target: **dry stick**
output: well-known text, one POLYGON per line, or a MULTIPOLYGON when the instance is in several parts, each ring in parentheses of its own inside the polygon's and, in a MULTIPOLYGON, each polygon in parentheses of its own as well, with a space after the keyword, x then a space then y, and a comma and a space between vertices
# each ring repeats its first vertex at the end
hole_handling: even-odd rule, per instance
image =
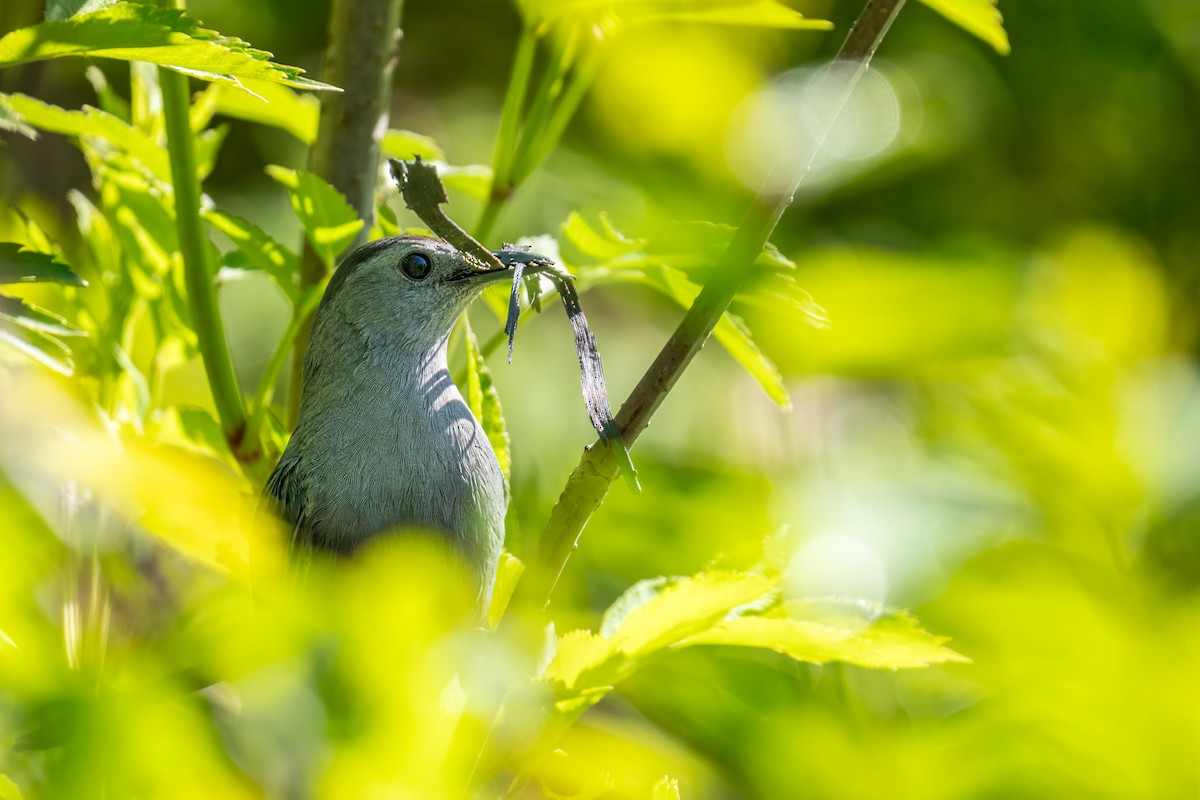
MULTIPOLYGON (((374 199, 382 133, 386 130, 391 78, 396 59, 403 0, 334 0, 330 15, 330 30, 321 79, 343 89, 343 93, 327 93, 322 99, 318 135, 309 159, 309 170, 341 192, 365 223, 351 247, 363 244, 374 220, 374 199)), ((314 317, 310 314, 301 323, 292 354, 292 370, 288 395, 288 414, 293 427, 298 414, 301 368, 314 317)), ((327 268, 306 240, 301 264, 300 293, 325 279, 327 268)))
MULTIPOLYGON (((903 5, 905 0, 869 0, 832 64, 822 79, 823 96, 838 98, 821 125, 808 157, 788 179, 789 192, 777 194, 761 189, 699 296, 620 410, 616 419, 626 446, 631 446, 705 341, 752 270, 755 261, 811 168, 824 140, 845 103, 903 5)), ((617 471, 610 449, 590 445, 569 478, 538 543, 538 564, 519 591, 528 602, 547 603, 586 523, 604 499, 617 471)))
POLYGON ((397 183, 407 207, 439 237, 453 246, 469 259, 477 269, 504 269, 505 265, 489 250, 468 234, 443 212, 440 206, 448 202, 444 187, 435 167, 425 163, 417 156, 413 161, 389 160, 391 174, 397 183))

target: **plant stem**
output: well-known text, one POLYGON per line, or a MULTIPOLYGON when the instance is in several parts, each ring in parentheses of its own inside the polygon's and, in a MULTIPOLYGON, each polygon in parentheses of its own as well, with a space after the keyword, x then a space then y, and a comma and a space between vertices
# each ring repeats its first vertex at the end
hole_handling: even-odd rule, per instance
POLYGON ((490 236, 500 211, 512 191, 511 178, 511 169, 520 127, 520 119, 531 75, 536 49, 536 38, 531 28, 526 24, 522 28, 504 101, 493 159, 493 177, 487 202, 476 227, 475 238, 483 242, 490 236))
POLYGON ((520 113, 532 69, 536 38, 531 29, 525 27, 519 45, 502 116, 501 129, 498 138, 492 189, 476 229, 476 239, 483 240, 490 236, 500 212, 518 186, 538 164, 526 167, 531 150, 540 149, 538 145, 547 134, 547 124, 554 111, 566 77, 576 53, 578 42, 577 30, 573 29, 551 58, 534 93, 532 102, 523 122, 519 122, 520 113), (518 80, 523 84, 518 97, 513 96, 514 85, 518 80), (512 117, 505 128, 506 116, 512 117))
POLYGON ((160 67, 159 75, 173 187, 176 225, 190 307, 200 352, 223 433, 237 459, 244 463, 254 461, 258 455, 258 442, 246 437, 246 414, 218 306, 213 270, 210 264, 209 246, 200 214, 201 189, 197 176, 194 140, 189 121, 189 95, 187 78, 179 73, 160 67))
MULTIPOLYGON (((701 293, 615 417, 627 447, 632 445, 703 344, 750 273, 755 261, 811 168, 815 157, 836 118, 903 5, 905 0, 869 0, 823 79, 823 96, 836 98, 821 121, 820 132, 805 160, 788 176, 789 191, 782 193, 760 190, 701 293)), ((547 603, 587 521, 603 501, 618 469, 609 449, 595 444, 589 446, 568 480, 539 542, 536 567, 531 580, 523 581, 522 594, 528 601, 547 603)))
MULTIPOLYGON (((362 244, 372 225, 375 211, 374 200, 382 134, 387 129, 388 101, 396 57, 403 0, 334 0, 331 11, 329 40, 321 80, 344 89, 341 93, 323 93, 317 141, 310 153, 309 170, 341 192, 365 223, 351 247, 362 244)), ((312 326, 312 314, 302 315, 295 340, 288 396, 288 420, 293 427, 298 414, 302 364, 312 326)), ((300 293, 324 281, 328 269, 306 241, 301 264, 300 293)))

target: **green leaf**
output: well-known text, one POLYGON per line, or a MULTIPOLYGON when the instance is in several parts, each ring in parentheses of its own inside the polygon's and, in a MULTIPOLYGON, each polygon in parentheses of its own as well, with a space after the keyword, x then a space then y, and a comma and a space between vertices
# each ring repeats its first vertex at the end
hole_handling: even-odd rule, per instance
POLYGON ((432 138, 406 130, 390 129, 385 134, 381 143, 381 149, 384 155, 402 160, 411 160, 417 157, 427 161, 444 161, 446 157, 444 153, 432 138))
POLYGON ((704 644, 739 646, 773 650, 807 663, 822 664, 836 661, 869 668, 895 669, 924 667, 931 664, 970 661, 944 645, 948 638, 933 635, 922 629, 914 618, 908 613, 864 602, 855 603, 841 602, 828 603, 804 602, 789 608, 789 616, 746 616, 729 618, 683 642, 679 646, 704 644))
POLYGON ((938 12, 957 25, 988 43, 998 52, 1004 55, 1010 54, 1011 49, 1001 14, 996 6, 996 0, 921 0, 924 4, 938 12))
POLYGON ((67 19, 78 14, 92 12, 115 4, 119 0, 48 0, 45 13, 45 20, 58 20, 67 19))
POLYGON ((8 284, 24 282, 49 282, 80 286, 88 285, 68 265, 62 262, 53 254, 31 250, 20 244, 8 242, 0 242, 0 284, 8 284))
POLYGON ((602 630, 611 631, 610 635, 573 631, 560 638, 554 658, 543 675, 571 690, 612 684, 640 665, 639 661, 676 642, 709 629, 737 607, 761 598, 775 590, 778 581, 759 575, 736 572, 710 572, 682 578, 661 578, 639 583, 617 601, 605 616, 602 630))
POLYGON ((239 217, 211 209, 204 212, 204 217, 212 226, 231 239, 244 259, 247 268, 261 271, 269 275, 291 301, 295 302, 298 290, 296 283, 299 267, 299 259, 297 255, 281 245, 255 225, 239 217))
POLYGON ((170 444, 177 444, 207 455, 223 456, 229 453, 229 444, 218 422, 208 410, 192 406, 172 406, 164 411, 157 434, 158 440, 170 444))
POLYGON ((434 166, 445 187, 449 190, 458 191, 480 202, 485 202, 491 189, 492 172, 490 167, 483 165, 472 165, 454 166, 449 164, 443 151, 432 138, 406 130, 391 129, 386 132, 381 144, 381 150, 386 157, 408 160, 418 157, 434 166))
POLYGON ((341 253, 353 242, 363 224, 343 195, 326 182, 311 173, 295 171, 272 165, 266 168, 270 176, 291 189, 290 196, 292 207, 300 221, 311 244, 328 268, 332 269, 341 253))
POLYGON ((243 81, 244 92, 227 84, 215 83, 208 87, 196 100, 196 106, 206 109, 208 113, 215 113, 284 130, 306 144, 312 145, 316 139, 319 117, 319 101, 312 95, 299 93, 285 86, 261 81, 243 81))
POLYGON ((0 97, 0 130, 6 130, 18 133, 30 139, 36 140, 38 136, 36 129, 26 123, 23 118, 4 101, 3 97, 0 97))
POLYGON ((566 634, 558 640, 555 655, 543 674, 543 678, 559 683, 568 690, 576 694, 582 689, 597 688, 615 680, 615 674, 605 677, 609 680, 595 680, 595 674, 600 667, 620 657, 611 639, 585 630, 576 630, 566 634), (586 675, 590 680, 581 680, 586 675))
POLYGON ((19 788, 11 779, 0 773, 0 800, 22 800, 22 794, 19 788))
POLYGON ((622 652, 633 657, 651 652, 709 628, 739 606, 752 602, 775 590, 778 581, 762 575, 738 572, 709 572, 666 581, 660 591, 645 603, 631 610, 618 627, 612 639, 622 652))
POLYGON ((507 608, 519 580, 525 569, 524 563, 518 558, 506 550, 502 550, 498 564, 493 592, 487 615, 486 626, 489 630, 496 630, 507 608))
POLYGON ((205 29, 178 9, 128 3, 119 3, 78 14, 67 19, 55 19, 10 32, 0 39, 0 68, 69 55, 98 57, 151 63, 205 80, 217 81, 240 87, 245 79, 266 81, 307 89, 332 89, 336 88, 301 77, 304 70, 270 62, 271 54, 251 48, 246 42, 205 29))
POLYGON ((542 22, 558 22, 596 27, 609 36, 624 27, 665 22, 697 22, 714 24, 797 29, 831 29, 832 22, 809 19, 777 0, 649 0, 620 0, 608 4, 587 0, 521 0, 520 4, 527 22, 535 27, 542 22))
POLYGON ((484 165, 469 165, 455 166, 436 161, 435 166, 444 185, 448 190, 457 191, 481 203, 486 202, 490 192, 493 178, 492 168, 484 165))
POLYGON ((833 28, 833 24, 825 20, 806 19, 798 12, 774 0, 757 0, 750 2, 727 3, 711 7, 703 6, 658 14, 649 14, 640 21, 644 23, 665 21, 678 22, 696 22, 712 24, 792 29, 809 29, 828 30, 833 28))
MULTIPOLYGON (((696 273, 715 262, 733 234, 733 228, 706 223, 675 223, 657 228, 654 241, 626 237, 612 225, 606 215, 600 214, 595 226, 578 213, 572 213, 560 228, 566 266, 579 275, 582 284, 616 280, 632 281, 653 287, 685 309, 692 305, 701 288, 684 269, 696 273)), ((816 325, 824 324, 823 310, 794 281, 795 265, 768 243, 756 261, 755 280, 739 300, 785 302, 798 308, 816 325)), ((790 407, 790 399, 779 370, 754 342, 746 325, 734 314, 726 311, 715 327, 713 335, 722 346, 759 384, 771 399, 785 409, 790 407)))
POLYGON ((67 324, 66 320, 59 316, 29 303, 23 299, 0 295, 0 317, 4 317, 28 329, 53 336, 81 336, 84 332, 67 324))
MULTIPOLYGON (((769 397, 782 408, 791 408, 790 397, 778 368, 755 344, 748 329, 740 318, 727 311, 714 327, 713 336, 737 363, 743 367, 759 384, 769 397)), ((657 271, 648 271, 648 281, 685 309, 689 308, 699 294, 700 287, 693 283, 680 271, 669 267, 664 267, 657 271)))
POLYGON ((667 776, 663 776, 655 785, 652 791, 651 800, 681 800, 678 781, 667 776))
POLYGON ((22 325, 5 314, 0 313, 0 342, 4 342, 20 352, 58 373, 69 376, 74 373, 74 363, 69 350, 62 343, 52 336, 22 325))
POLYGON ((126 122, 131 121, 132 113, 129 103, 112 88, 102 70, 92 64, 85 70, 85 76, 95 92, 101 109, 106 112, 126 122))
POLYGON ((609 262, 642 250, 645 244, 644 240, 626 238, 612 226, 606 214, 601 213, 599 217, 602 230, 593 227, 580 213, 572 211, 560 229, 563 237, 574 247, 587 257, 600 262, 609 262))
POLYGON ((64 109, 22 94, 0 95, 0 108, 14 114, 23 123, 42 130, 77 138, 95 137, 135 158, 159 180, 168 182, 170 174, 167 152, 144 132, 121 119, 96 108, 85 106, 78 111, 64 109))
POLYGON ((509 480, 511 466, 510 443, 498 393, 473 331, 468 330, 466 338, 467 366, 466 394, 468 406, 482 426, 495 453, 506 484, 509 480))

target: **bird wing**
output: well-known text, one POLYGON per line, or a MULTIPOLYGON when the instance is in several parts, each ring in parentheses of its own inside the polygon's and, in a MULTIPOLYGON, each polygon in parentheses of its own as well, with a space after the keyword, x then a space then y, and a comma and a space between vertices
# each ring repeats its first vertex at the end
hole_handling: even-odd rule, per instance
POLYGON ((299 459, 287 458, 286 452, 278 463, 268 479, 263 491, 274 503, 277 511, 292 527, 291 545, 294 550, 297 545, 310 543, 311 535, 307 522, 307 511, 299 468, 299 459))

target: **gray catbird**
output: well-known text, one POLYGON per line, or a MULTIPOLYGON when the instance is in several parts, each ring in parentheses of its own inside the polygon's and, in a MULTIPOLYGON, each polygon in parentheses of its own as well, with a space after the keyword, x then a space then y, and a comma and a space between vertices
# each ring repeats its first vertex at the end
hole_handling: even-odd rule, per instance
POLYGON ((512 278, 510 269, 482 270, 473 266, 458 250, 440 239, 409 235, 376 240, 355 250, 338 267, 318 308, 303 368, 299 422, 265 489, 293 528, 296 544, 346 554, 372 537, 395 528, 416 528, 439 534, 470 571, 478 611, 487 606, 502 545, 506 497, 502 475, 492 446, 451 379, 447 365, 447 342, 455 319, 487 284, 512 278))

